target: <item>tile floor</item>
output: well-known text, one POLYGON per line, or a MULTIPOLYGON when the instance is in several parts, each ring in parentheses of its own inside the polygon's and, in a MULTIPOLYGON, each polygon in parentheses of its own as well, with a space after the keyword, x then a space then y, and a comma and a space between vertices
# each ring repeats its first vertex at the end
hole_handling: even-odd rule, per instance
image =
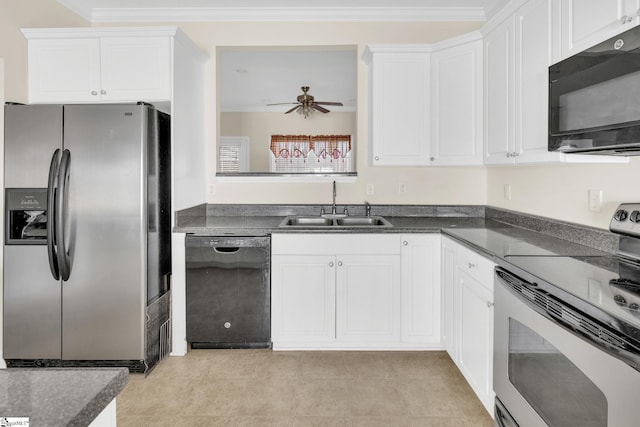
POLYGON ((193 350, 183 357, 168 357, 145 378, 140 374, 132 374, 126 387, 117 398, 118 427, 209 426, 462 426, 493 427, 493 421, 445 352, 274 352, 270 350, 193 350))

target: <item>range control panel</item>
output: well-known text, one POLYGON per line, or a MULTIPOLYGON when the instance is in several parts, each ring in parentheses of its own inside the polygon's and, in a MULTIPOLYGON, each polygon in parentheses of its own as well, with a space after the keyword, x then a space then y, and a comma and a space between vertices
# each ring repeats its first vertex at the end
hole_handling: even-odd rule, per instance
POLYGON ((637 237, 640 237, 640 203, 630 203, 626 204, 622 204, 617 208, 611 221, 609 227, 612 232, 629 235, 637 237))

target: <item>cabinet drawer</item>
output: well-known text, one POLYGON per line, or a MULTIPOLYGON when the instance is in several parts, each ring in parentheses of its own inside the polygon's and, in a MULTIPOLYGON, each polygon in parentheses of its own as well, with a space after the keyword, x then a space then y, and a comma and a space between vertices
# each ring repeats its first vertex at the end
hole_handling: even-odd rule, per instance
POLYGON ((457 267, 482 284, 489 291, 493 292, 493 277, 495 264, 491 261, 483 256, 472 250, 460 245, 457 248, 457 267))

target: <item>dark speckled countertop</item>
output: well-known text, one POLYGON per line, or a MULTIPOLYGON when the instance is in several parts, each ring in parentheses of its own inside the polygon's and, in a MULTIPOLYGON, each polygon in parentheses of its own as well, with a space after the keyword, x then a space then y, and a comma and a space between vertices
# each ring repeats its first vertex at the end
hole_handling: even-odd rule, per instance
POLYGON ((71 368, 44 368, 38 369, 19 368, 0 370, 0 417, 28 417, 30 425, 39 427, 88 426, 117 395, 124 387, 128 380, 128 371, 124 368, 87 368, 83 369, 71 368))
MULTIPOLYGON (((538 255, 599 256, 614 253, 617 249, 618 236, 605 230, 483 206, 372 205, 372 215, 383 216, 393 227, 280 227, 287 215, 304 215, 317 216, 323 206, 315 205, 199 205, 179 212, 176 217, 175 232, 220 236, 225 235, 248 236, 260 236, 278 233, 441 233, 451 236, 475 250, 489 256, 502 257, 506 255, 538 255)), ((360 205, 348 205, 349 215, 364 215, 364 207, 360 205)), ((343 206, 338 206, 338 212, 342 212, 343 206)))

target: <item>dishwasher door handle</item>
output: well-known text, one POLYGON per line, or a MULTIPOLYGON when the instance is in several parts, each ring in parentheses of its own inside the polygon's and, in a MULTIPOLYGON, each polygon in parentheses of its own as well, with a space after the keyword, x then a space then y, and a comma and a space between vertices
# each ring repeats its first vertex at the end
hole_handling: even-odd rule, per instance
POLYGON ((238 247, 215 247, 213 248, 216 253, 227 254, 233 254, 239 252, 240 248, 238 247))

